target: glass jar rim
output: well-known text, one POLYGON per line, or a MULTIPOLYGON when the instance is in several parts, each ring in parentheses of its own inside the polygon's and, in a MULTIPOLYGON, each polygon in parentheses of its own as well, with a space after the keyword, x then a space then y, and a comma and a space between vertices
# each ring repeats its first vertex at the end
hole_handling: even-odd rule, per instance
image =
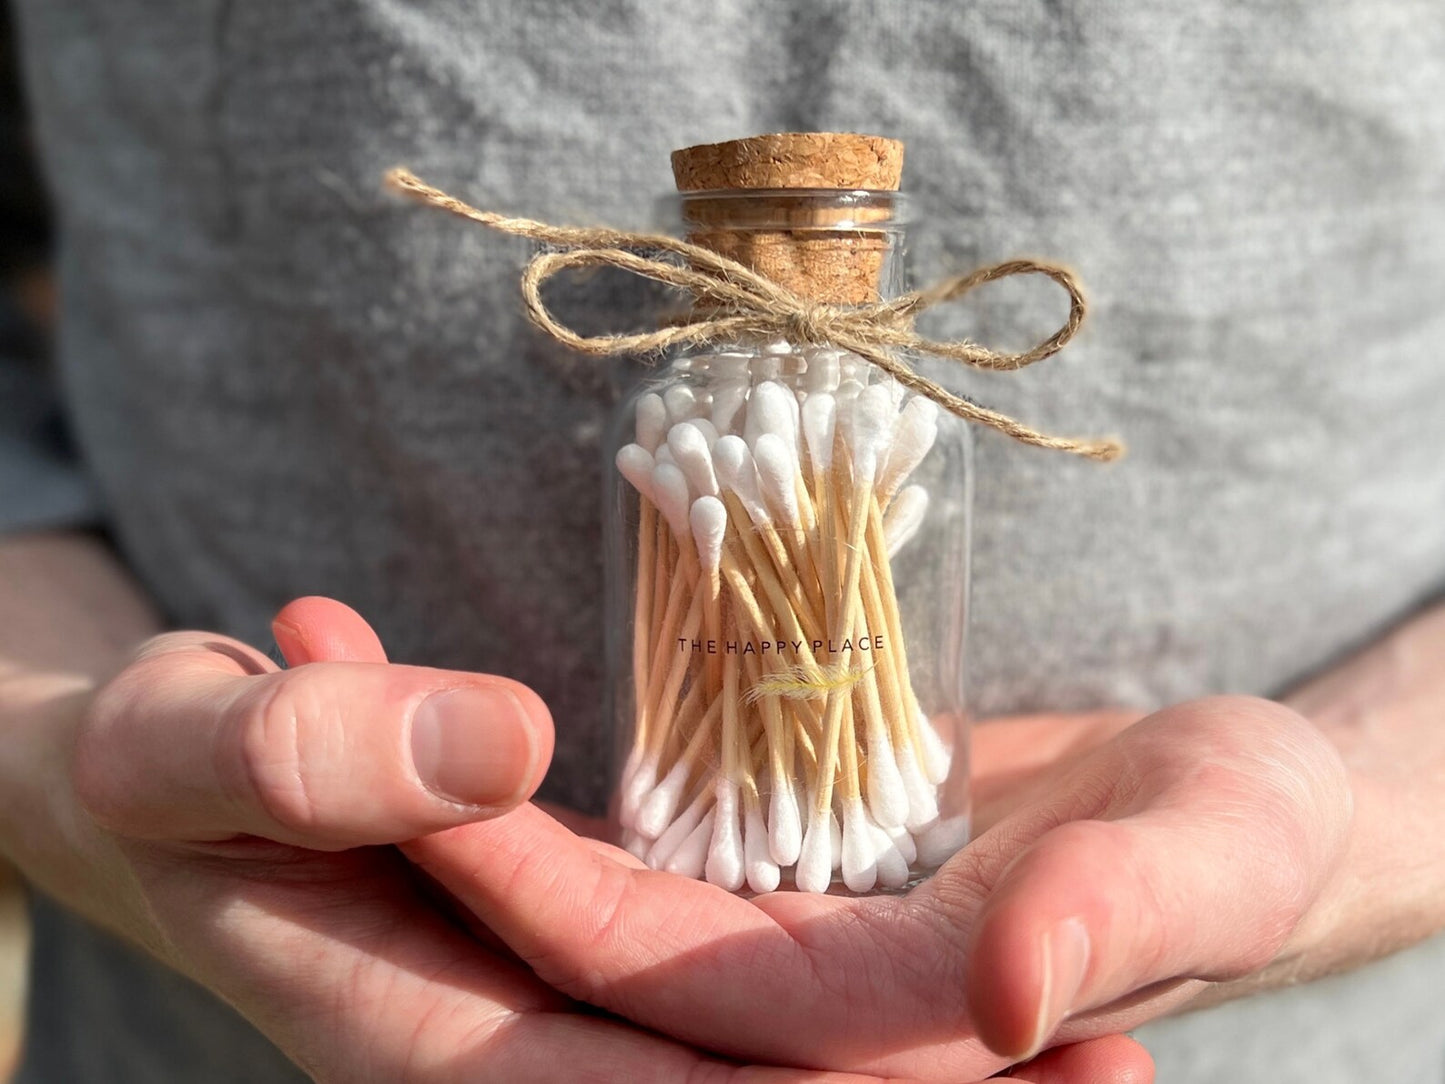
POLYGON ((741 189, 732 188, 668 193, 658 198, 655 203, 656 219, 672 226, 695 228, 699 223, 689 220, 688 208, 707 205, 714 210, 725 207, 736 211, 725 216, 725 221, 708 221, 708 228, 735 230, 773 230, 834 232, 852 230, 879 232, 898 232, 912 223, 912 201, 906 194, 891 190, 815 188, 775 188, 741 189), (831 211, 827 222, 798 222, 794 216, 800 211, 831 211), (848 217, 847 211, 859 211, 859 218, 848 217))

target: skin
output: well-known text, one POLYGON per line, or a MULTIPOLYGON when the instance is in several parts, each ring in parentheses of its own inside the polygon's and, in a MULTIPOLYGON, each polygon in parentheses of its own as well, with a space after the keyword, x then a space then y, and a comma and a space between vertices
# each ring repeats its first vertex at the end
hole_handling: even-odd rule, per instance
MULTIPOLYGON (((38 535, 0 541, 0 850, 36 884, 77 910, 127 937, 227 999, 318 1081, 348 1082, 628 1081, 697 1084, 858 1084, 915 1077, 775 1064, 746 1053, 741 1035, 722 1037, 734 1060, 584 1006, 545 979, 391 845, 490 821, 543 822, 585 853, 611 857, 613 849, 575 835, 528 799, 544 772, 553 741, 550 717, 533 693, 503 678, 388 664, 377 637, 358 615, 331 599, 300 599, 278 614, 275 637, 292 669, 283 672, 249 645, 207 632, 155 635, 159 622, 104 546, 82 536, 38 535), (418 705, 430 692, 501 689, 511 694, 528 742, 500 742, 501 718, 476 718, 475 743, 509 761, 510 786, 486 804, 451 801, 426 784, 406 740, 418 705)), ((1111 1036, 1050 1051, 1014 1074, 1037 1084, 1131 1084, 1153 1079, 1147 1055, 1127 1037, 1111 1036)), ((973 1081, 1007 1062, 982 1054, 952 1080, 973 1081)))
POLYGON ((539 810, 522 810, 496 822, 436 834, 404 848, 554 986, 691 1042, 783 1062, 943 1079, 976 1070, 987 1049, 1013 1060, 1044 1046, 1134 1026, 1165 1013, 1330 973, 1399 948, 1444 928, 1445 710, 1445 608, 1425 612, 1280 703, 1228 696, 1181 704, 1139 719, 1123 714, 1002 720, 980 728, 977 779, 986 831, 907 898, 850 900, 784 894, 745 904, 707 885, 649 872, 625 853, 579 843, 539 810))

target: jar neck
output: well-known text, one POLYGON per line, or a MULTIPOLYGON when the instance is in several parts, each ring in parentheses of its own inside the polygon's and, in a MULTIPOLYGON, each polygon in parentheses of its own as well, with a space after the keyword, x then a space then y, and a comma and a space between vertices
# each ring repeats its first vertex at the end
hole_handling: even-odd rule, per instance
POLYGON ((908 219, 906 197, 894 191, 815 189, 729 189, 683 193, 671 200, 674 218, 687 240, 721 253, 804 297, 829 304, 856 305, 894 298, 906 290, 905 236, 908 219))

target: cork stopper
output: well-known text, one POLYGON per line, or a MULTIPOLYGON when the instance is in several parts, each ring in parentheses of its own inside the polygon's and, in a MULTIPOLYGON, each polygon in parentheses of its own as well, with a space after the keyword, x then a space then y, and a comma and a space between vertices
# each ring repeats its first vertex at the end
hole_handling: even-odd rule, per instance
POLYGON ((876 300, 891 239, 883 229, 871 230, 861 223, 887 221, 895 213, 890 199, 829 198, 828 192, 897 192, 903 161, 903 143, 882 137, 849 133, 778 133, 676 150, 671 157, 677 189, 684 194, 683 213, 688 239, 738 261, 805 297, 834 304, 858 304, 876 300), (844 222, 847 228, 828 228, 844 222))

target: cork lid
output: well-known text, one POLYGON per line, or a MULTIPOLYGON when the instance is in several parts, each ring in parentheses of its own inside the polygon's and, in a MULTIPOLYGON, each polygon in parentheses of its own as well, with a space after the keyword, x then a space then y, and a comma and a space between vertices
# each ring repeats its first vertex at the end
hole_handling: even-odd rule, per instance
POLYGON ((893 216, 892 199, 853 199, 854 192, 897 192, 901 178, 904 145, 895 139, 852 133, 774 133, 720 143, 683 148, 672 153, 672 166, 678 190, 683 193, 683 217, 688 239, 738 261, 806 297, 830 303, 857 304, 875 300, 891 239, 882 228, 868 229, 867 222, 882 223, 893 216))

